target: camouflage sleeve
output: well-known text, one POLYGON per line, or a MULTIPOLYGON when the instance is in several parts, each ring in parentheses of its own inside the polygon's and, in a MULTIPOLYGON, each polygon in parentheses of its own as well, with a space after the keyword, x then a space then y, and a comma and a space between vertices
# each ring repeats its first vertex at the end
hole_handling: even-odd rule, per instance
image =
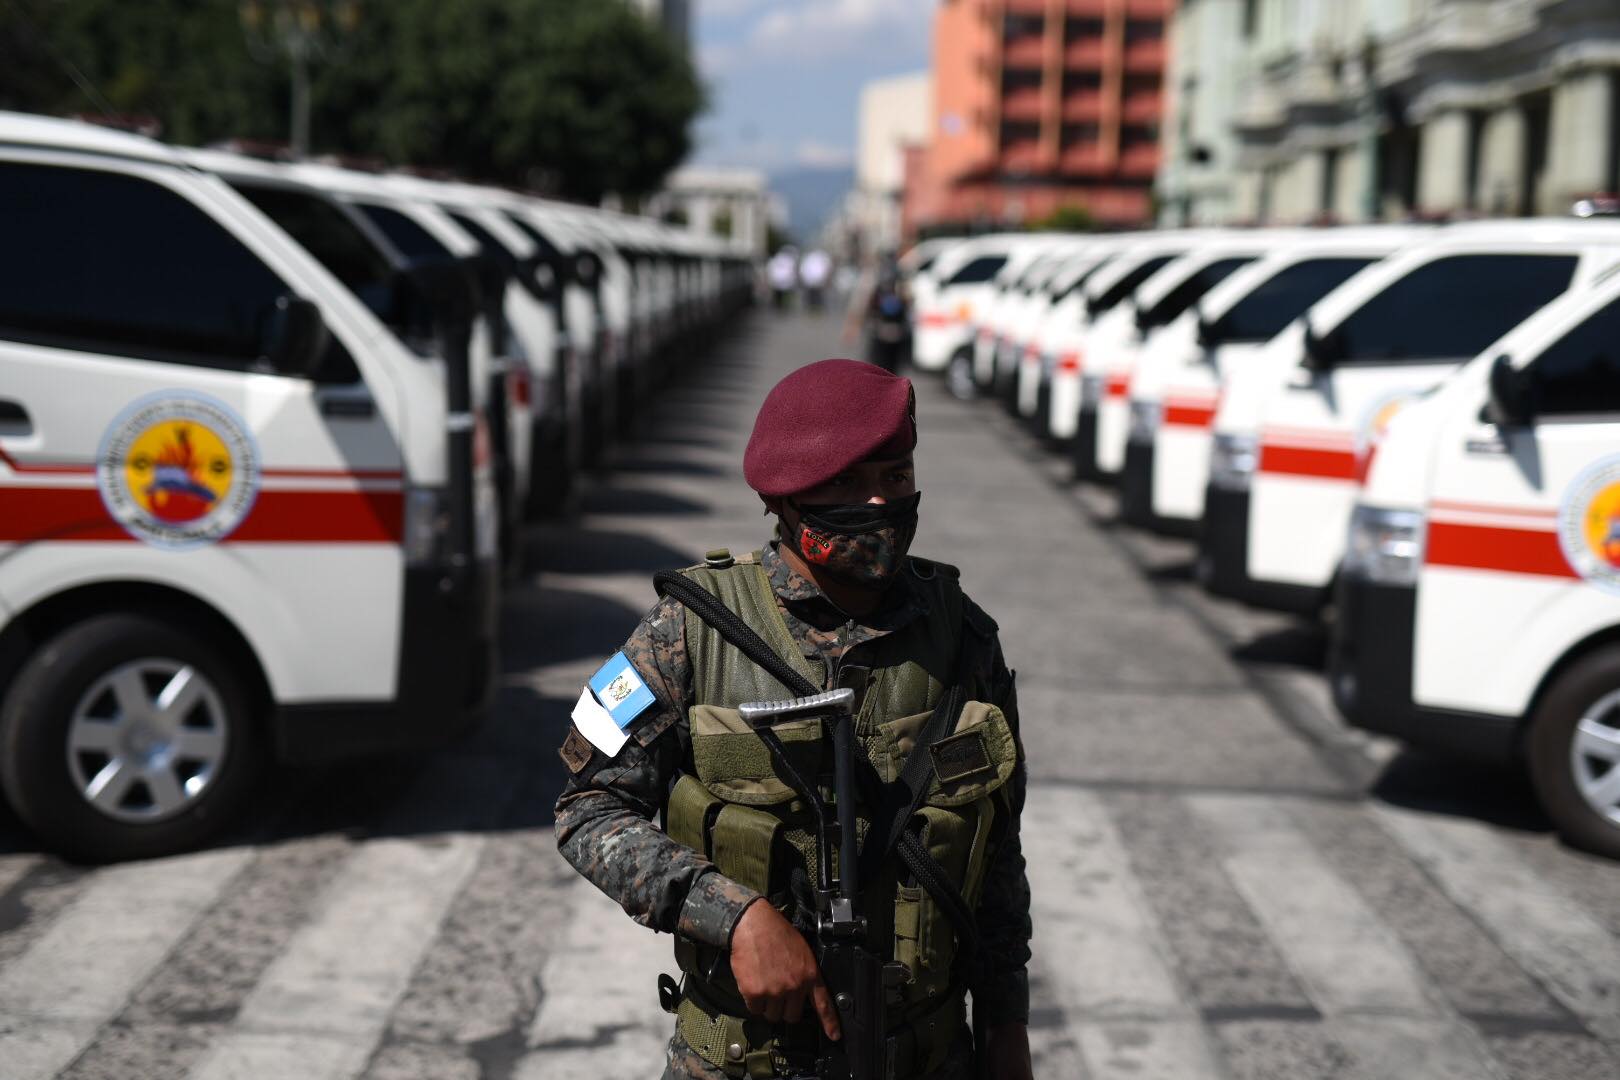
POLYGON ((685 650, 683 608, 666 598, 645 617, 622 650, 655 695, 656 704, 636 722, 631 739, 610 759, 572 728, 560 754, 571 772, 555 808, 558 849, 571 865, 643 925, 725 949, 738 918, 758 894, 724 877, 700 854, 671 839, 651 821, 664 804, 670 784, 685 755, 688 732, 684 709, 690 693, 690 670, 685 650))
POLYGON ((1020 819, 1026 795, 1027 765, 1021 740, 1013 673, 1005 665, 998 640, 994 644, 991 682, 993 702, 1002 708, 1017 739, 1019 762, 1010 783, 1011 821, 988 874, 977 911, 982 953, 980 971, 972 989, 976 1012, 982 1004, 987 1024, 1028 1023, 1029 1001, 1027 966, 1031 956, 1031 895, 1020 839, 1020 819))

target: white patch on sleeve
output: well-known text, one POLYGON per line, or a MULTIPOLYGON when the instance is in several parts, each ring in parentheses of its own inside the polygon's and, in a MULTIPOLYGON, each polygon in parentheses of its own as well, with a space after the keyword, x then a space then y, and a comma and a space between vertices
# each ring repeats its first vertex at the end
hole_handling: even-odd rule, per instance
POLYGON ((571 715, 572 720, 580 732, 598 749, 610 757, 615 757, 628 739, 628 735, 615 722, 611 714, 597 701, 590 687, 584 687, 571 715))

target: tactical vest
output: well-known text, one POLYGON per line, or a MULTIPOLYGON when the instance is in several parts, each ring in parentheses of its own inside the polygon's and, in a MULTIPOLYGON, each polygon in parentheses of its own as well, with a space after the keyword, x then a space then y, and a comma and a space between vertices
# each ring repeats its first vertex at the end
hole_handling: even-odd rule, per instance
MULTIPOLYGON (((684 633, 693 679, 690 755, 668 801, 666 830, 671 837, 707 856, 723 874, 759 892, 791 918, 802 909, 805 885, 814 886, 817 839, 809 807, 779 775, 767 746, 739 717, 740 703, 787 697, 786 689, 688 610, 684 633)), ((928 613, 890 634, 853 647, 831 673, 802 655, 783 617, 756 552, 733 562, 728 556, 682 571, 736 613, 812 684, 832 689, 865 672, 855 728, 858 745, 885 784, 897 780, 916 736, 948 686, 964 632, 988 642, 995 625, 963 597, 953 568, 912 558, 907 569, 927 599, 928 613)), ((875 879, 864 883, 862 899, 873 950, 904 965, 909 978, 890 990, 890 1080, 925 1076, 942 1065, 965 1024, 965 973, 959 970, 955 935, 946 913, 890 858, 875 879)), ((1008 816, 1005 785, 1016 767, 1016 738, 977 674, 966 685, 968 701, 953 731, 934 745, 936 777, 912 827, 973 911, 1008 816)), ((701 1056, 735 1078, 783 1075, 816 1049, 819 1029, 812 1012, 798 1025, 774 1025, 748 1015, 722 952, 676 936, 676 959, 686 976, 677 1015, 682 1036, 701 1056)), ((819 777, 830 802, 831 741, 821 718, 776 724, 775 730, 800 776, 819 777)), ((861 835, 869 825, 870 807, 858 806, 861 835)))

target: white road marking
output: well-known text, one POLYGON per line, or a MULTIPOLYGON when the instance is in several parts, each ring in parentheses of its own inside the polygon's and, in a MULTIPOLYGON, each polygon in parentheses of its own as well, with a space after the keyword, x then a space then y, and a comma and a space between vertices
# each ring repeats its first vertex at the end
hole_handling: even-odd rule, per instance
POLYGON ((1051 986, 1057 1003, 1079 1033, 1080 1050, 1090 1074, 1097 1076, 1177 1077, 1183 1080, 1220 1075, 1171 967, 1114 826, 1095 794, 1070 788, 1042 786, 1031 789, 1024 812, 1022 834, 1033 898, 1034 942, 1043 984, 1051 986))
POLYGON ((1371 1080, 1388 1075, 1384 1067, 1400 1061, 1402 1076, 1440 1079, 1500 1076, 1478 1039, 1442 1002, 1402 943, 1353 888, 1329 866, 1289 818, 1285 801, 1269 797, 1204 795, 1187 798, 1195 815, 1213 826, 1222 839, 1223 866, 1323 1015, 1335 1039, 1355 1058, 1360 1074, 1371 1080))
POLYGON ((459 834, 445 838, 377 840, 357 850, 322 900, 312 921, 303 926, 254 988, 230 1029, 210 1050, 191 1075, 198 1080, 332 1080, 358 1074, 386 1028, 388 1018, 458 892, 474 868, 483 845, 483 838, 459 834))
POLYGON ((1452 900, 1475 915, 1510 956, 1545 985, 1549 991, 1605 1040, 1620 1040, 1620 943, 1583 907, 1558 891, 1557 885, 1533 872, 1484 824, 1380 806, 1379 818, 1429 872, 1452 900))
POLYGON ((670 936, 655 933, 633 922, 618 906, 580 876, 569 886, 565 910, 557 920, 557 946, 546 961, 540 981, 545 996, 530 1029, 528 1043, 533 1049, 515 1069, 516 1080, 645 1080, 663 1072, 665 1048, 674 1030, 674 1018, 660 1009, 655 982, 659 972, 677 973, 670 936))
POLYGON ((252 849, 233 849, 103 869, 33 946, 0 971, 0 1057, 7 1080, 44 1080, 65 1066, 92 1040, 98 1028, 114 1016, 230 882, 255 857, 252 849))

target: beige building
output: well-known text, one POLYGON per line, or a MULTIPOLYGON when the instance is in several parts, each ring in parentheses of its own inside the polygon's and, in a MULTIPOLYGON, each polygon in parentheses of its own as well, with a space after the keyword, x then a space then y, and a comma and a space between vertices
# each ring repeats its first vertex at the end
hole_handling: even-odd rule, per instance
POLYGON ((932 80, 928 71, 873 81, 862 89, 859 106, 854 188, 842 218, 865 252, 895 250, 900 242, 901 196, 905 180, 904 159, 906 147, 922 144, 929 135, 932 112, 932 80))
POLYGON ((642 209, 644 214, 681 225, 701 236, 728 239, 750 255, 766 254, 769 227, 773 213, 773 198, 765 175, 755 170, 696 166, 688 166, 676 170, 666 179, 664 189, 647 199, 642 209))
POLYGON ((1172 222, 1368 220, 1421 216, 1563 214, 1582 195, 1620 190, 1620 0, 1183 0, 1174 28, 1166 159, 1157 186, 1165 220, 1172 222))

